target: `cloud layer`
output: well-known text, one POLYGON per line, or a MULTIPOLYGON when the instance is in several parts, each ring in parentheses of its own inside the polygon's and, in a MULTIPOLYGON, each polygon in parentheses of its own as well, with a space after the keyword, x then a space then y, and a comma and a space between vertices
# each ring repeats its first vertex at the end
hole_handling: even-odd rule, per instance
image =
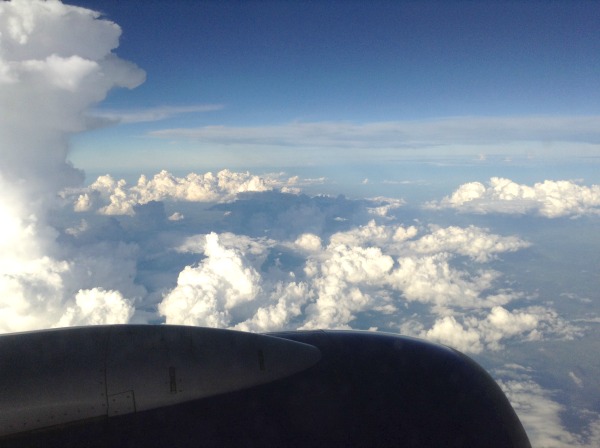
POLYGON ((485 263, 504 253, 527 247, 528 243, 513 236, 503 237, 476 227, 418 228, 391 224, 378 224, 372 220, 365 225, 334 233, 326 240, 317 234, 303 233, 294 241, 242 237, 234 234, 211 234, 192 237, 180 247, 181 251, 204 254, 198 265, 188 265, 179 275, 177 286, 166 294, 158 309, 168 323, 221 326, 247 330, 273 331, 286 329, 345 328, 361 328, 361 317, 365 312, 387 329, 398 328, 405 333, 448 344, 468 353, 500 349, 509 341, 538 341, 548 337, 571 339, 581 334, 550 308, 541 306, 514 307, 515 300, 523 298, 520 293, 501 287, 501 274, 485 267, 485 263), (278 261, 281 257, 297 259, 291 270, 278 261), (468 257, 470 269, 466 269, 455 263, 458 257, 468 257), (421 310, 418 318, 407 310, 418 305, 421 310))
POLYGON ((600 116, 586 117, 455 117, 420 121, 380 122, 359 124, 346 122, 291 123, 271 126, 244 127, 208 126, 197 128, 178 128, 153 131, 149 134, 156 137, 173 138, 188 138, 215 144, 235 144, 292 146, 339 147, 359 147, 363 148, 384 147, 414 147, 459 144, 471 144, 471 145, 520 141, 559 141, 600 143, 600 116))
POLYGON ((291 181, 281 181, 277 176, 263 177, 252 175, 248 172, 240 173, 223 170, 215 174, 209 172, 205 174, 191 173, 181 179, 164 170, 149 179, 143 175, 139 178, 136 185, 129 187, 125 180, 115 180, 109 175, 100 176, 88 187, 80 191, 74 190, 66 191, 64 195, 71 196, 78 193, 74 203, 74 211, 83 211, 96 210, 101 214, 110 215, 134 215, 134 206, 156 201, 219 202, 232 201, 239 193, 250 192, 260 192, 272 190, 276 186, 283 187, 291 181))
POLYGON ((492 177, 487 186, 479 182, 472 182, 461 185, 454 193, 438 202, 428 203, 428 208, 450 208, 465 212, 476 213, 494 213, 517 214, 534 213, 547 218, 555 218, 567 216, 574 217, 585 215, 600 215, 600 185, 583 186, 571 181, 557 181, 547 180, 530 186, 516 183, 509 179, 492 177))

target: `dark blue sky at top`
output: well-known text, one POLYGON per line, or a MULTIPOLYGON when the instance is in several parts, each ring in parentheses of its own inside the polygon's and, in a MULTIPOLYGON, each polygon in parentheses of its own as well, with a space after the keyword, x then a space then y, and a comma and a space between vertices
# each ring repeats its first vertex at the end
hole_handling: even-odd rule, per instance
POLYGON ((114 92, 104 106, 122 108, 209 103, 225 104, 225 111, 204 117, 211 123, 239 124, 277 123, 296 119, 304 121, 337 120, 377 121, 472 115, 581 115, 598 113, 600 70, 600 2, 285 2, 106 1, 75 1, 73 3, 101 11, 124 29, 118 54, 142 67, 148 74, 146 83, 132 92, 114 92))

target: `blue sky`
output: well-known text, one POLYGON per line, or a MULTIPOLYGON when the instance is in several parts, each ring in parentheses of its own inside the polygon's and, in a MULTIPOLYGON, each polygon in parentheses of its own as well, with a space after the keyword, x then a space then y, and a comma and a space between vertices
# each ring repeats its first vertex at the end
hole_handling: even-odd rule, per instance
POLYGON ((127 106, 132 103, 140 107, 208 103, 227 104, 227 112, 209 122, 246 125, 282 122, 286 120, 331 120, 384 121, 452 116, 577 115, 597 114, 598 94, 597 89, 600 43, 597 31, 600 9, 594 2, 372 2, 227 2, 151 1, 141 4, 133 2, 77 2, 105 12, 106 17, 119 23, 124 31, 117 53, 148 71, 148 81, 134 92, 113 94, 106 105, 127 106))
MULTIPOLYGON (((434 120, 428 132, 437 132, 440 118, 461 117, 460 128, 478 127, 477 118, 526 119, 519 127, 519 137, 513 137, 504 124, 492 124, 484 140, 474 145, 441 132, 434 142, 404 142, 400 134, 390 141, 377 130, 367 136, 375 144, 382 138, 391 149, 380 154, 364 144, 353 160, 454 156, 488 154, 546 157, 587 155, 594 151, 580 142, 598 144, 597 123, 583 124, 584 131, 574 140, 572 119, 598 115, 600 34, 596 31, 600 16, 600 7, 597 2, 298 2, 143 2, 83 1, 74 3, 102 11, 124 29, 117 54, 146 70, 147 81, 133 91, 114 90, 100 108, 115 112, 141 112, 149 108, 172 108, 163 120, 130 124, 85 135, 74 146, 73 160, 89 169, 102 162, 100 153, 110 152, 109 158, 133 169, 133 163, 122 148, 181 170, 175 161, 187 157, 196 168, 280 166, 303 165, 317 156, 332 164, 345 158, 333 153, 328 161, 328 148, 313 139, 304 143, 305 132, 293 134, 301 149, 291 155, 283 142, 258 151, 248 134, 266 127, 284 128, 294 123, 344 123, 355 126, 385 122, 411 123, 434 120), (167 130, 198 129, 208 126, 225 126, 224 135, 240 134, 234 145, 221 135, 197 137, 167 130), (529 117, 558 119, 541 131, 527 121, 529 117), (176 109, 210 104, 216 110, 175 114, 176 109), (566 143, 560 150, 552 147, 554 140, 566 143), (162 137, 151 136, 152 131, 162 131, 162 137)), ((338 140, 345 130, 330 129, 331 137, 338 140)))
POLYGON ((104 12, 103 17, 53 1, 16 0, 0 3, 0 321, 0 333, 64 326, 115 323, 183 324, 257 331, 333 328, 392 331, 450 345, 474 357, 498 380, 514 405, 535 446, 600 446, 599 322, 600 108, 600 2, 292 2, 80 1, 75 4, 104 12))

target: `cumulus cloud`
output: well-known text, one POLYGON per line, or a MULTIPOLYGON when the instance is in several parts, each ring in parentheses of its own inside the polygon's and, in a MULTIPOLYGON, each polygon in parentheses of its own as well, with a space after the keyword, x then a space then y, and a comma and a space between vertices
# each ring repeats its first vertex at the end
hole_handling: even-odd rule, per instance
POLYGON ((511 339, 516 339, 520 341, 538 341, 548 338, 572 339, 583 334, 580 329, 568 323, 553 310, 547 307, 535 306, 510 311, 502 306, 497 305, 492 307, 485 317, 481 318, 474 314, 470 314, 462 317, 448 316, 438 318, 430 329, 425 330, 420 322, 413 322, 405 323, 403 327, 408 333, 453 347, 463 352, 477 354, 485 350, 498 350, 504 348, 504 344, 511 339))
POLYGON ((370 220, 366 225, 353 228, 349 230, 333 234, 330 238, 330 243, 334 245, 343 244, 349 246, 376 245, 388 245, 398 238, 402 239, 414 237, 418 232, 415 226, 405 229, 400 226, 396 227, 390 226, 380 225, 374 220, 370 220))
MULTIPOLYGON (((65 5, 57 1, 15 0, 0 3, 0 107, 8 112, 0 122, 0 186, 3 193, 0 204, 3 226, 0 238, 0 287, 3 311, 0 320, 0 332, 45 328, 67 323, 121 321, 129 316, 129 303, 119 292, 94 289, 77 293, 78 288, 71 275, 73 264, 70 260, 61 258, 61 247, 56 244, 57 231, 47 223, 47 212, 57 204, 57 194, 61 189, 78 185, 84 176, 67 161, 69 136, 97 125, 87 114, 88 109, 103 99, 113 87, 133 88, 144 81, 144 72, 132 64, 117 57, 112 50, 118 46, 120 28, 112 22, 101 19, 98 13, 82 8, 65 5), (71 310, 68 318, 64 309, 71 310)), ((84 209, 89 205, 81 198, 77 206, 84 209)))
POLYGON ((254 300, 260 289, 260 276, 248 262, 239 250, 225 248, 219 241, 219 235, 212 233, 206 236, 206 244, 204 249, 205 259, 197 266, 187 266, 179 275, 176 287, 164 298, 159 307, 160 314, 166 317, 166 322, 170 324, 180 324, 215 327, 228 327, 231 323, 233 309, 243 303, 254 300))
POLYGON ((76 295, 74 305, 68 306, 58 322, 56 327, 90 325, 113 324, 120 324, 127 323, 132 316, 134 311, 133 307, 129 301, 125 299, 119 291, 106 291, 101 288, 94 288, 90 290, 80 290, 76 295))
POLYGON ((316 235, 308 233, 309 234, 303 234, 298 237, 294 243, 295 246, 302 250, 312 252, 316 252, 321 250, 322 246, 322 242, 320 237, 316 235))
POLYGON ((511 294, 484 297, 484 292, 492 287, 495 281, 499 278, 499 274, 492 270, 481 270, 474 274, 451 267, 450 263, 451 255, 445 252, 424 256, 406 256, 398 258, 398 267, 391 274, 389 280, 389 286, 402 292, 403 297, 410 302, 424 303, 432 306, 433 311, 439 314, 448 314, 451 307, 468 308, 480 308, 492 305, 505 303, 517 297, 511 294))
POLYGON ((279 188, 288 192, 297 190, 289 185, 295 185, 299 182, 295 177, 288 180, 281 179, 281 174, 261 176, 253 175, 248 172, 233 172, 226 169, 215 174, 208 172, 204 174, 191 173, 184 177, 178 177, 164 170, 149 179, 142 174, 135 185, 129 187, 124 179, 116 180, 110 175, 99 176, 88 188, 77 190, 73 189, 64 191, 63 196, 73 197, 74 211, 88 211, 96 208, 100 214, 111 215, 133 215, 135 206, 153 201, 220 202, 233 201, 240 193, 269 191, 279 188))
POLYGON ((306 321, 301 329, 326 328, 350 328, 349 323, 355 318, 357 313, 377 304, 371 293, 376 287, 380 288, 394 264, 392 257, 383 254, 380 248, 374 247, 364 248, 356 246, 352 247, 341 244, 331 244, 327 249, 320 263, 315 258, 307 263, 306 272, 312 280, 316 298, 315 302, 307 306, 306 313, 306 321))
POLYGON ((306 283, 291 282, 286 284, 282 282, 278 282, 270 295, 269 301, 257 309, 253 316, 238 324, 233 328, 244 331, 260 331, 264 332, 271 331, 282 330, 289 327, 298 317, 302 316, 305 304, 314 299, 313 293, 308 287, 306 283))
POLYGON ((277 242, 271 239, 263 237, 257 238, 252 238, 244 235, 240 235, 229 232, 224 232, 217 235, 214 232, 210 235, 197 235, 186 238, 176 249, 179 252, 196 253, 200 254, 206 252, 210 240, 215 245, 213 238, 217 238, 218 244, 224 247, 235 249, 247 257, 251 257, 257 265, 262 264, 267 256, 269 251, 277 242))
POLYGON ((45 256, 37 258, 27 259, 11 259, 11 266, 3 259, 1 265, 0 288, 2 315, 0 321, 0 333, 20 331, 70 325, 119 323, 126 323, 134 311, 130 300, 125 298, 117 291, 105 291, 99 287, 88 290, 80 290, 75 295, 71 292, 79 280, 73 283, 73 263, 45 256))
POLYGON ((591 214, 596 215, 600 214, 600 185, 583 186, 571 181, 556 181, 548 180, 531 186, 518 184, 506 178, 492 177, 487 186, 477 182, 472 182, 461 185, 454 193, 438 202, 432 202, 425 205, 429 208, 452 208, 460 211, 476 213, 500 213, 515 214, 534 213, 547 218, 555 218, 567 216, 574 217, 591 214))
POLYGON ((466 255, 481 265, 501 253, 517 250, 528 245, 516 237, 501 237, 475 227, 461 228, 456 227, 421 229, 426 233, 417 239, 419 231, 415 226, 381 225, 371 221, 365 225, 334 233, 327 241, 315 234, 301 234, 292 242, 246 237, 229 233, 204 235, 189 238, 177 249, 182 252, 202 253, 206 256, 198 266, 187 266, 180 275, 177 287, 165 296, 160 309, 169 322, 182 322, 190 318, 208 325, 222 325, 247 329, 322 328, 349 328, 362 312, 374 312, 398 319, 394 325, 410 325, 399 310, 412 303, 424 304, 437 319, 428 331, 422 326, 413 328, 410 333, 456 346, 468 352, 499 349, 507 339, 536 340, 550 334, 562 337, 574 337, 573 329, 565 325, 554 311, 545 308, 509 311, 504 307, 523 295, 496 286, 501 277, 495 270, 479 268, 471 271, 451 266, 453 257, 466 255), (280 251, 288 251, 289 255, 303 261, 292 271, 285 272, 279 262, 280 251), (242 307, 236 300, 230 307, 226 298, 240 289, 236 286, 238 279, 250 292, 242 307), (230 260, 236 268, 229 268, 227 276, 213 266, 223 259, 230 260), (290 308, 289 314, 282 311, 288 304, 290 308))
POLYGON ((60 319, 62 311, 64 290, 62 276, 69 268, 69 263, 46 257, 13 260, 4 256, 2 262, 2 275, 0 279, 0 289, 2 314, 0 324, 0 332, 4 333, 34 329, 47 328, 53 325, 60 319))
POLYGON ((416 252, 422 254, 429 254, 444 251, 451 252, 467 256, 478 262, 487 262, 499 253, 512 252, 528 247, 531 245, 515 236, 505 237, 491 234, 485 230, 471 225, 466 228, 452 226, 445 228, 432 227, 432 232, 416 241, 410 243, 409 247, 416 252))
POLYGON ((328 238, 309 233, 302 234, 292 241, 280 241, 263 237, 249 237, 230 233, 202 235, 188 238, 177 250, 205 255, 197 266, 189 265, 180 274, 177 286, 165 295, 159 309, 169 322, 221 326, 252 331, 273 331, 290 329, 343 328, 362 328, 361 315, 369 314, 369 328, 376 318, 380 328, 399 329, 404 333, 449 345, 468 353, 499 350, 519 343, 552 339, 571 339, 582 336, 581 330, 567 322, 548 306, 522 306, 524 294, 500 286, 502 274, 482 266, 501 254, 527 247, 527 243, 515 237, 503 237, 477 227, 405 227, 399 224, 385 225, 370 221, 366 225, 335 233, 328 238), (297 260, 291 270, 278 261, 280 257, 297 260), (419 309, 418 318, 407 313, 412 305, 419 309), (453 263, 453 258, 467 256, 470 262, 453 263), (220 263, 235 266, 224 269, 215 268, 220 263), (242 297, 232 301, 228 297, 242 297))

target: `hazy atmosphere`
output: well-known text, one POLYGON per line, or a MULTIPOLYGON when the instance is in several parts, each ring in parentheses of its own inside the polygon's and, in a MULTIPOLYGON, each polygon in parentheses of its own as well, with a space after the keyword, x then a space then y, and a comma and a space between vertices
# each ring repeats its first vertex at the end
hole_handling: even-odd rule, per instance
POLYGON ((600 111, 600 2, 338 2, 71 1, 11 0, 0 2, 0 333, 69 326, 120 323, 179 324, 259 332, 320 328, 383 331, 419 337, 454 347, 479 361, 502 386, 522 421, 534 446, 600 446, 600 111))

